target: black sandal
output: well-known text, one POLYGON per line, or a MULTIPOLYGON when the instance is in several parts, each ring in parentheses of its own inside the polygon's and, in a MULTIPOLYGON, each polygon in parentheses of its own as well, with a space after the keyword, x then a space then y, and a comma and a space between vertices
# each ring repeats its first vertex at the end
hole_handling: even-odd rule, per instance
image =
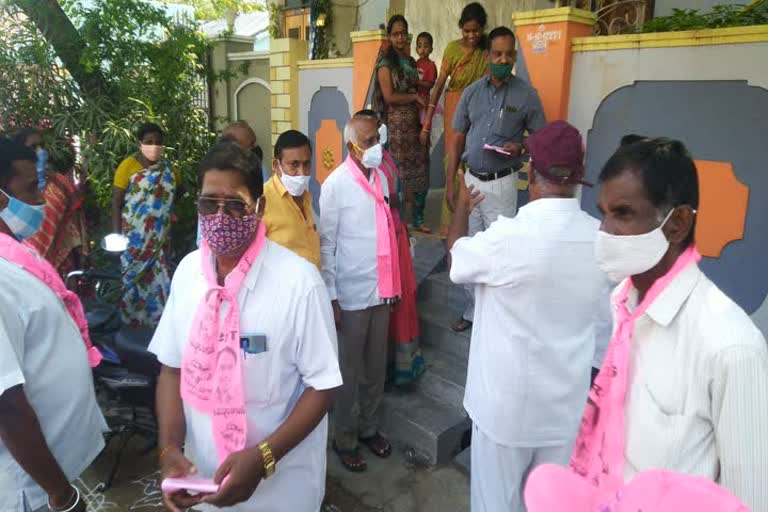
POLYGON ((340 450, 334 441, 332 444, 332 448, 337 455, 343 467, 351 472, 360 473, 367 470, 367 463, 363 457, 360 454, 358 449, 350 450, 340 450))
POLYGON ((390 442, 379 433, 378 432, 372 436, 364 438, 360 436, 359 441, 365 445, 375 456, 382 458, 386 458, 390 456, 392 452, 392 446, 390 442))
POLYGON ((471 321, 461 318, 452 325, 451 328, 454 332, 463 332, 467 330, 472 327, 473 323, 471 321))

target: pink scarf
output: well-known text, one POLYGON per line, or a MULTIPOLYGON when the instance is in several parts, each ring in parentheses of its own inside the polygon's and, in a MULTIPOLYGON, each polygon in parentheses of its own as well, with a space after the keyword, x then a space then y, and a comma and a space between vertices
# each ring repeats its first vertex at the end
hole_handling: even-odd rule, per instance
POLYGON ((657 469, 640 472, 628 483, 609 496, 598 496, 598 490, 576 474, 561 466, 550 464, 545 464, 534 468, 527 481, 525 491, 525 501, 528 512, 639 512, 680 512, 684 511, 707 512, 748 512, 748 508, 727 490, 706 478, 657 469))
POLYGON ((587 407, 575 445, 570 464, 572 469, 598 488, 601 496, 610 495, 623 485, 624 452, 625 448, 624 405, 628 384, 630 343, 633 335, 635 323, 666 288, 684 269, 702 258, 692 245, 682 253, 668 273, 654 283, 636 309, 631 313, 627 307, 628 296, 633 284, 631 278, 625 281, 612 303, 617 313, 614 331, 603 366, 590 391, 587 407))
POLYGON ((187 404, 199 411, 212 416, 214 439, 220 462, 231 453, 242 450, 245 446, 247 435, 247 424, 243 380, 243 358, 241 354, 239 306, 237 296, 243 282, 260 253, 265 241, 265 226, 260 223, 254 240, 240 259, 237 265, 226 278, 224 286, 218 284, 210 249, 205 240, 201 240, 200 250, 203 273, 208 285, 208 290, 198 306, 182 359, 181 378, 181 397, 187 404), (222 324, 220 320, 221 306, 225 301, 229 304, 222 324))
POLYGON ((385 201, 380 177, 378 172, 372 169, 371 173, 374 179, 374 186, 367 180, 355 161, 348 154, 346 163, 354 179, 364 191, 371 195, 375 199, 376 213, 377 253, 378 285, 379 296, 384 303, 396 302, 401 294, 401 283, 395 227, 390 207, 385 201))
POLYGON ((82 304, 77 294, 67 289, 61 278, 53 266, 30 247, 25 246, 10 236, 0 233, 0 256, 18 265, 48 286, 59 298, 63 303, 72 319, 78 328, 84 341, 90 366, 95 368, 101 361, 103 356, 99 350, 91 344, 87 321, 82 304))

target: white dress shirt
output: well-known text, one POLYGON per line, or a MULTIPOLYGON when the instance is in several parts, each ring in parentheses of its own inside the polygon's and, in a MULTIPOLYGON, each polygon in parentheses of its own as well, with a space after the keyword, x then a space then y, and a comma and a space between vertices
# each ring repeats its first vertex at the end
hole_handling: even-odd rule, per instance
MULTIPOLYGON (((755 512, 768 512, 768 350, 765 339, 749 317, 705 276, 696 265, 691 265, 679 274, 636 321, 631 345, 629 386, 625 408, 626 449, 625 479, 630 479, 638 472, 653 468, 661 468, 710 478, 731 491, 755 512)), ((637 303, 637 291, 633 289, 627 304, 637 303)))
POLYGON ((607 331, 598 324, 610 322, 610 312, 607 306, 611 288, 606 276, 597 267, 594 255, 594 243, 600 223, 581 210, 577 199, 540 199, 523 206, 513 220, 502 216, 486 230, 471 238, 462 238, 453 245, 450 277, 454 283, 475 284, 476 305, 464 406, 477 426, 496 443, 511 447, 541 447, 568 444, 575 438, 587 395, 596 345, 596 333, 607 331))
MULTIPOLYGON (((266 239, 263 249, 249 271, 238 293, 241 334, 266 334, 267 351, 257 354, 248 354, 244 360, 244 386, 248 432, 246 446, 255 446, 278 429, 288 417, 306 388, 321 390, 336 388, 342 384, 338 363, 336 335, 330 301, 316 267, 289 250, 266 239)), ((312 432, 277 464, 274 475, 260 483, 250 500, 227 510, 249 512, 318 512, 325 489, 327 415, 312 432)), ((200 251, 196 251, 185 257, 174 274, 169 300, 149 348, 164 365, 179 369, 197 308, 208 287, 202 272, 200 251)), ((213 436, 212 417, 184 404, 186 435, 185 452, 198 468, 200 477, 211 478, 219 463, 213 436)))
MULTIPOLYGON (((96 401, 92 374, 83 340, 77 327, 60 299, 48 286, 28 272, 10 261, 0 257, 0 394, 15 386, 23 385, 24 392, 38 419, 49 449, 69 480, 73 481, 88 467, 104 447, 103 432, 108 429, 96 401)), ((24 512, 24 495, 32 511, 47 505, 47 495, 13 458, 4 443, 0 440, 0 510, 7 512, 24 512)))
MULTIPOLYGON (((375 199, 354 180, 348 165, 355 165, 347 160, 334 170, 324 182, 321 189, 319 231, 321 247, 322 272, 331 300, 338 300, 340 306, 343 310, 352 311, 364 309, 381 304, 378 288, 377 244, 375 199)), ((388 184, 385 174, 377 169, 381 180, 384 196, 388 199, 389 195, 388 184)), ((373 183, 372 172, 368 182, 373 183)))

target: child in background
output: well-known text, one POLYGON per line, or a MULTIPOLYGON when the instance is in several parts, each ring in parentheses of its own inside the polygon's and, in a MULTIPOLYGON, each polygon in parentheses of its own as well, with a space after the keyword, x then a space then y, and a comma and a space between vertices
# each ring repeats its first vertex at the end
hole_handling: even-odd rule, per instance
MULTIPOLYGON (((429 103, 429 94, 437 79, 437 69, 435 64, 429 57, 433 50, 433 38, 431 34, 427 32, 422 32, 417 37, 416 43, 417 45, 416 51, 419 58, 416 64, 419 79, 417 83, 418 87, 417 93, 429 103)), ((422 111, 422 122, 423 124, 424 111, 422 111)))

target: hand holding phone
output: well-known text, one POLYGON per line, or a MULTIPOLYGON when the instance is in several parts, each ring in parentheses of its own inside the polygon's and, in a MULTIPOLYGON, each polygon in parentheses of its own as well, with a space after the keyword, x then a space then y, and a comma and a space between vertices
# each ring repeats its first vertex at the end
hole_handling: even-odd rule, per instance
POLYGON ((484 144, 483 148, 484 150, 493 151, 502 154, 506 156, 512 156, 511 152, 507 151, 503 148, 498 146, 488 145, 490 144, 484 144))

